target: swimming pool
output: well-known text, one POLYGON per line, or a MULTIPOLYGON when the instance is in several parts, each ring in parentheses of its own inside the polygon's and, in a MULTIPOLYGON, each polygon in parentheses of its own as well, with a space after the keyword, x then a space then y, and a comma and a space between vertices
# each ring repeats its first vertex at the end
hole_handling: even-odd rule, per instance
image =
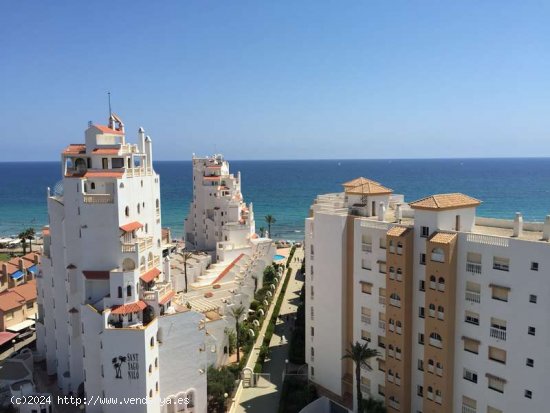
POLYGON ((273 259, 275 260, 273 261, 277 261, 285 259, 286 257, 282 255, 278 254, 276 254, 273 259))

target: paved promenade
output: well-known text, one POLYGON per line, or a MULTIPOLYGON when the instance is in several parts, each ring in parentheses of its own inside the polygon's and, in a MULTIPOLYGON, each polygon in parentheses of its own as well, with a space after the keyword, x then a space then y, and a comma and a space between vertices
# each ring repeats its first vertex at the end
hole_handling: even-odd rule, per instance
MULTIPOLYGON (((263 367, 263 372, 270 375, 269 379, 261 378, 257 387, 244 388, 238 397, 233 412, 241 413, 246 412, 278 413, 280 394, 282 390, 282 378, 285 367, 285 362, 288 358, 289 341, 291 336, 291 321, 277 322, 277 323, 270 345, 270 354, 263 367)), ((291 264, 292 271, 279 315, 289 315, 289 319, 295 316, 299 300, 299 296, 303 283, 303 275, 297 273, 302 264, 293 260, 291 264)), ((295 253, 294 257, 303 258, 303 251, 300 247, 295 253)), ((255 354, 254 361, 248 365, 253 368, 257 358, 255 354)), ((261 336, 262 340, 266 329, 262 329, 261 336)), ((263 325, 267 328, 267 322, 263 325)))

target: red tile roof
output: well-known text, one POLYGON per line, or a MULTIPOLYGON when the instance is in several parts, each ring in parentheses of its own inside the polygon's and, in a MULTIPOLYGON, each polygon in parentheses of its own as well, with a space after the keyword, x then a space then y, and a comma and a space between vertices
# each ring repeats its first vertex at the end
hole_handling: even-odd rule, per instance
POLYGON ((211 284, 217 284, 224 276, 228 274, 231 270, 244 255, 245 254, 240 254, 237 258, 228 265, 220 274, 211 284))
POLYGON ((115 130, 110 128, 106 126, 100 125, 93 125, 94 127, 98 129, 103 133, 120 135, 124 135, 125 134, 121 131, 115 130))
POLYGON ((147 307, 147 305, 143 300, 142 302, 141 300, 134 303, 127 304, 123 305, 113 306, 111 309, 111 313, 114 314, 127 314, 142 311, 147 307))
POLYGON ((120 229, 123 231, 127 232, 131 232, 135 230, 144 227, 142 226, 144 225, 137 221, 134 221, 127 224, 120 226, 120 229))
POLYGON ((140 277, 141 280, 145 282, 150 282, 152 281, 160 275, 161 271, 157 268, 153 268, 142 275, 140 277))
POLYGON ((15 338, 18 334, 16 333, 14 333, 2 331, 1 333, 0 331, 0 345, 4 344, 15 338))
POLYGON ((5 312, 22 306, 28 301, 36 300, 37 297, 36 282, 34 279, 26 283, 8 290, 0 294, 0 310, 5 312))
POLYGON ((86 279, 91 280, 108 280, 109 278, 110 272, 108 271, 92 271, 86 270, 81 272, 83 273, 83 274, 86 279))
POLYGON ((173 291, 169 291, 159 302, 159 304, 163 305, 167 303, 173 296, 174 298, 175 292, 173 291))
POLYGON ((118 155, 120 150, 119 148, 95 148, 93 151, 94 154, 103 155, 118 155))
POLYGON ((65 155, 75 155, 84 154, 86 150, 86 145, 84 144, 71 144, 66 148, 65 148, 62 154, 65 155))

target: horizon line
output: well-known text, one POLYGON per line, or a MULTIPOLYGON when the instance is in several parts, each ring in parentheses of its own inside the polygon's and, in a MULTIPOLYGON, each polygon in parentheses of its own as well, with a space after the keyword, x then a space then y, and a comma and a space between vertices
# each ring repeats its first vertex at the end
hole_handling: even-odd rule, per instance
MULTIPOLYGON (((438 157, 410 158, 278 158, 268 159, 264 158, 252 159, 228 159, 224 156, 226 160, 242 162, 255 162, 260 161, 267 162, 290 161, 374 161, 427 160, 476 160, 519 159, 550 159, 550 156, 505 156, 485 157, 481 156, 477 157, 438 157)), ((28 160, 12 160, 10 161, 0 161, 0 164, 19 163, 57 163, 61 160, 42 160, 38 161, 28 160)), ((192 158, 190 159, 163 159, 155 160, 152 162, 191 162, 192 158)))

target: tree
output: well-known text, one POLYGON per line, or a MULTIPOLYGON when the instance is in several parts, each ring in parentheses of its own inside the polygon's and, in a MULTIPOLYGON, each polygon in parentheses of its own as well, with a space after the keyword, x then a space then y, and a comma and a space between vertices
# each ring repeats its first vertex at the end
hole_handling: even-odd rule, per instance
POLYGON ((236 345, 236 332, 228 328, 225 328, 225 333, 228 339, 228 354, 231 355, 234 353, 236 345))
POLYGON ((266 215, 265 218, 265 220, 268 226, 268 236, 272 236, 271 230, 271 226, 276 223, 276 219, 271 215, 266 215))
POLYGON ((231 313, 235 320, 236 342, 237 359, 237 363, 241 362, 240 361, 240 353, 239 349, 240 341, 240 330, 239 326, 240 322, 240 319, 246 311, 244 306, 239 306, 231 308, 231 313))
POLYGON ((259 228, 260 236, 261 237, 263 238, 265 235, 265 227, 261 227, 259 228))
POLYGON ((18 237, 20 240, 22 244, 23 252, 24 256, 26 254, 26 250, 27 234, 26 230, 20 233, 19 233, 18 237))
POLYGON ((187 251, 183 251, 183 252, 179 254, 183 257, 184 269, 185 286, 184 293, 187 293, 188 291, 188 286, 187 267, 187 260, 192 257, 192 252, 187 251))
POLYGON ((29 241, 29 251, 32 252, 32 241, 35 237, 36 233, 33 227, 30 228, 26 229, 24 232, 26 233, 26 237, 29 241))
POLYGON ((364 411, 363 398, 361 390, 361 367, 364 366, 370 368, 367 363, 370 358, 377 357, 381 354, 377 350, 368 348, 368 343, 363 344, 358 341, 354 344, 350 342, 350 347, 346 349, 346 353, 341 359, 351 359, 355 364, 355 370, 357 393, 357 403, 358 413, 363 413, 364 411))

